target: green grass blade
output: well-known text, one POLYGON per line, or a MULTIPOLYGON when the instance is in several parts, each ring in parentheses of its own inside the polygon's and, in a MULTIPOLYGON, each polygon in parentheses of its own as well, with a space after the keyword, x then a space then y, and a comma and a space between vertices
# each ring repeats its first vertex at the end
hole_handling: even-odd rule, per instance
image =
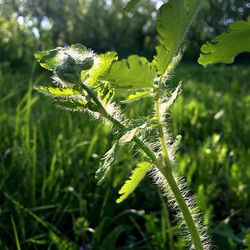
POLYGON ((16 244, 17 250, 21 250, 20 244, 16 228, 15 222, 11 214, 11 220, 14 233, 16 244))

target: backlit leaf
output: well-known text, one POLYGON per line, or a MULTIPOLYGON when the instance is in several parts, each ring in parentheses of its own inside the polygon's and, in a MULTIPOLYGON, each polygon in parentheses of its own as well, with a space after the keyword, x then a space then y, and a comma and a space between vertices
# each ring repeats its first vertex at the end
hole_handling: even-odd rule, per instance
POLYGON ((171 63, 173 59, 177 54, 179 50, 185 36, 200 5, 202 1, 200 0, 171 0, 167 3, 162 5, 159 11, 157 22, 157 30, 160 36, 159 41, 160 45, 156 47, 157 54, 154 58, 154 62, 157 67, 158 71, 162 74, 164 74, 171 63))
POLYGON ((126 99, 121 102, 123 103, 128 103, 139 100, 146 97, 152 96, 153 93, 150 91, 143 91, 141 92, 136 92, 132 94, 129 95, 126 99))
POLYGON ((100 100, 102 100, 102 102, 104 105, 108 103, 112 98, 114 94, 114 90, 115 89, 111 88, 110 84, 106 83, 105 83, 101 85, 100 86, 98 89, 98 95, 100 100))
POLYGON ((52 71, 59 65, 63 63, 64 56, 61 56, 61 50, 64 49, 59 47, 51 50, 39 51, 34 54, 35 57, 42 67, 51 71, 52 71))
POLYGON ((110 82, 111 86, 115 88, 153 88, 154 80, 156 73, 155 66, 148 62, 146 58, 137 56, 138 55, 129 56, 127 60, 124 59, 113 63, 109 72, 106 78, 106 80, 110 82))
POLYGON ((235 56, 243 52, 250 52, 250 17, 245 21, 237 21, 233 23, 229 26, 230 28, 230 32, 219 35, 214 38, 210 44, 208 42, 201 47, 201 52, 198 62, 204 66, 219 63, 226 63, 228 64, 233 63, 235 56))
POLYGON ((152 164, 148 162, 142 162, 140 163, 139 163, 134 171, 130 177, 129 180, 127 180, 120 190, 119 193, 121 195, 116 201, 117 203, 121 203, 123 201, 134 191, 141 181, 145 176, 150 168, 152 164))
POLYGON ((68 97, 73 96, 80 95, 83 93, 78 90, 71 88, 65 88, 51 87, 39 86, 35 86, 34 89, 43 94, 54 97, 68 97))
POLYGON ((110 69, 112 62, 117 60, 118 58, 117 53, 115 52, 106 52, 105 54, 101 54, 95 57, 93 66, 88 72, 88 76, 86 80, 86 83, 91 86, 92 85, 98 84, 98 81, 101 80, 105 79, 110 69))

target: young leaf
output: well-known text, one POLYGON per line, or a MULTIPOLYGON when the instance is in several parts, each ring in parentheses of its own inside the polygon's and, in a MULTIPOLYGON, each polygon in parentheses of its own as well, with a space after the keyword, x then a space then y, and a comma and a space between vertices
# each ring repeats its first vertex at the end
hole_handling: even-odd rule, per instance
POLYGON ((233 23, 229 26, 230 28, 230 32, 219 35, 214 38, 210 44, 208 42, 201 47, 201 52, 200 56, 198 60, 199 63, 204 66, 219 63, 226 63, 228 64, 233 63, 235 56, 243 52, 250 52, 250 17, 245 21, 237 21, 233 23))
POLYGON ((42 67, 51 71, 52 71, 59 65, 63 63, 63 61, 64 57, 60 56, 61 54, 61 50, 63 50, 63 48, 59 47, 51 50, 39 51, 34 54, 35 57, 42 67))
POLYGON ((128 12, 132 10, 141 0, 130 0, 125 7, 124 10, 128 12))
POLYGON ((131 94, 126 98, 127 99, 120 102, 122 103, 131 103, 131 102, 139 100, 146 97, 152 96, 153 93, 150 91, 143 91, 141 92, 136 92, 132 94, 131 94))
POLYGON ((181 81, 176 88, 171 94, 167 101, 163 102, 161 105, 161 112, 163 116, 165 113, 173 103, 174 103, 178 96, 181 92, 181 81))
POLYGON ((105 83, 101 85, 100 86, 98 89, 98 95, 100 100, 102 100, 102 102, 104 105, 108 103, 112 98, 114 94, 114 89, 110 87, 110 84, 106 83, 105 83))
POLYGON ((173 143, 170 148, 170 154, 172 154, 172 155, 176 153, 176 152, 179 148, 181 142, 182 136, 181 135, 177 135, 173 143))
POLYGON ((39 86, 35 86, 34 89, 43 94, 46 95, 53 97, 69 97, 83 95, 81 94, 83 93, 78 90, 71 88, 63 88, 51 87, 39 86))
POLYGON ((122 145, 126 143, 128 143, 132 141, 138 129, 139 128, 135 128, 131 130, 124 134, 119 140, 119 144, 122 145))
POLYGON ((110 69, 112 62, 117 60, 118 58, 117 53, 115 52, 106 52, 105 54, 101 54, 95 57, 93 66, 88 72, 88 76, 86 80, 86 83, 91 86, 98 84, 98 81, 104 79, 107 75, 110 69))
POLYGON ((189 28, 202 1, 202 0, 171 0, 167 3, 162 5, 159 11, 157 22, 157 30, 160 36, 159 41, 160 45, 156 47, 157 54, 154 58, 154 62, 157 67, 158 71, 163 75, 166 71, 171 62, 178 52, 185 36, 189 28))
POLYGON ((108 74, 105 80, 109 81, 112 87, 117 88, 153 88, 154 80, 156 73, 155 66, 149 63, 146 58, 137 56, 138 55, 129 56, 127 60, 124 59, 120 61, 114 62, 111 66, 110 72, 108 74))
POLYGON ((121 196, 115 201, 118 203, 120 203, 126 199, 136 188, 144 177, 148 171, 152 164, 148 162, 143 162, 139 163, 134 171, 130 177, 129 180, 127 180, 120 190, 119 193, 121 196))
POLYGON ((53 104, 57 107, 63 109, 63 110, 72 111, 74 112, 77 111, 83 112, 84 111, 88 108, 87 103, 88 105, 88 101, 82 98, 81 99, 71 98, 61 99, 63 98, 54 98, 53 100, 53 104))
POLYGON ((118 152, 119 148, 119 144, 117 141, 111 148, 110 150, 106 152, 104 156, 101 160, 99 164, 99 167, 97 171, 95 176, 98 181, 98 184, 100 184, 102 183, 109 173, 111 169, 113 162, 114 162, 118 152))
MULTIPOLYGON (((35 57, 42 67, 51 71, 52 71, 57 67, 62 64, 68 56, 72 57, 76 62, 78 65, 83 67, 84 70, 84 65, 81 64, 87 60, 85 59, 90 59, 94 57, 96 55, 90 50, 86 50, 88 49, 84 46, 80 44, 74 44, 69 47, 66 48, 60 47, 50 50, 39 51, 34 54, 35 57)), ((89 60, 86 61, 89 62, 89 60)))
POLYGON ((127 143, 131 142, 136 134, 137 130, 141 128, 138 126, 139 127, 132 128, 124 134, 120 138, 111 148, 110 150, 106 152, 103 158, 101 159, 98 170, 96 172, 96 176, 95 176, 98 181, 98 184, 101 184, 110 172, 111 170, 111 168, 115 160, 118 153, 120 147, 127 143))

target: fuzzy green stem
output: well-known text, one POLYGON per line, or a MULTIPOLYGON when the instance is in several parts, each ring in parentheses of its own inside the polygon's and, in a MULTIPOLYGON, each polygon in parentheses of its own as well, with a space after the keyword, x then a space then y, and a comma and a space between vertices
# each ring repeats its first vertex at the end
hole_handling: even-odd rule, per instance
MULTIPOLYGON (((126 130, 126 126, 121 123, 121 122, 117 120, 107 112, 105 108, 99 100, 93 90, 91 89, 83 83, 82 84, 82 85, 84 89, 88 94, 91 99, 97 104, 100 109, 101 113, 104 117, 110 121, 118 128, 122 130, 126 130)), ((135 137, 134 135, 133 140, 141 149, 141 150, 145 152, 152 162, 155 162, 157 158, 150 148, 142 141, 136 136, 135 137)))
POLYGON ((191 235, 192 241, 196 250, 203 250, 203 247, 201 239, 199 233, 192 216, 188 206, 180 191, 172 173, 172 169, 171 162, 169 156, 167 145, 164 135, 163 127, 161 118, 160 107, 159 92, 156 96, 155 104, 156 106, 156 113, 158 125, 158 131, 162 149, 163 157, 164 161, 163 166, 158 166, 159 169, 165 178, 171 190, 172 191, 177 202, 183 215, 183 217, 186 223, 188 228, 191 235))
MULTIPOLYGON (((158 96, 156 106, 158 123, 159 127, 159 134, 162 145, 162 149, 164 158, 164 166, 159 164, 157 166, 167 181, 172 191, 179 206, 191 235, 193 244, 194 244, 196 250, 203 250, 202 243, 198 231, 194 222, 190 211, 184 199, 172 174, 171 163, 168 154, 167 145, 164 138, 163 127, 161 121, 159 100, 158 96)), ((126 126, 109 114, 103 106, 94 92, 89 87, 82 83, 83 88, 87 92, 89 96, 99 107, 102 115, 120 129, 122 130, 126 130, 126 126)), ((152 162, 156 162, 157 158, 152 150, 142 141, 136 136, 134 136, 133 140, 141 150, 145 152, 146 155, 150 158, 152 162)))
POLYGON ((155 102, 156 106, 156 114, 158 126, 158 130, 159 136, 161 142, 162 152, 165 162, 166 160, 166 166, 167 164, 170 168, 171 164, 169 158, 169 156, 167 148, 166 140, 165 140, 163 128, 161 120, 160 108, 159 93, 157 93, 155 102))
POLYGON ((203 247, 201 239, 199 233, 192 216, 188 206, 179 189, 177 184, 171 171, 169 171, 169 168, 163 167, 159 169, 167 181, 169 185, 170 189, 171 189, 178 204, 182 213, 184 219, 186 223, 192 239, 193 244, 196 250, 203 250, 203 247))

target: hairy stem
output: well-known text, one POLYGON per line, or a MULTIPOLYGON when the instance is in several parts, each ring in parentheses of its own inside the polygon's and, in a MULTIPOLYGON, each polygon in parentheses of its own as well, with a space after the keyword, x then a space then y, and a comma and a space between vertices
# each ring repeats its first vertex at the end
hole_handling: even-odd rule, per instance
POLYGON ((185 221, 191 236, 193 244, 196 250, 203 250, 203 247, 200 235, 198 230, 196 226, 188 206, 180 191, 172 173, 172 171, 169 171, 169 168, 164 167, 160 167, 162 168, 159 168, 161 172, 167 181, 169 185, 170 189, 171 189, 178 204, 182 213, 183 217, 185 221))
POLYGON ((196 250, 203 250, 203 247, 199 232, 196 226, 188 206, 185 200, 180 191, 172 173, 172 169, 171 162, 169 156, 166 140, 165 139, 163 127, 161 118, 160 107, 159 92, 156 96, 155 104, 156 108, 156 114, 158 125, 158 131, 162 149, 162 154, 164 161, 163 165, 158 167, 160 171, 163 175, 168 183, 171 190, 172 191, 177 202, 183 215, 183 217, 186 223, 188 228, 191 235, 192 241, 196 250))
MULTIPOLYGON (((190 211, 185 201, 172 174, 171 164, 168 153, 167 146, 164 136, 163 127, 161 121, 160 107, 159 100, 159 96, 157 96, 156 103, 156 110, 159 129, 159 136, 161 141, 164 160, 164 165, 158 163, 157 166, 167 181, 172 191, 179 206, 191 235, 193 244, 194 244, 196 250, 203 250, 203 248, 199 233, 197 229, 193 219, 190 211)), ((126 130, 126 126, 109 114, 96 95, 89 87, 82 83, 83 88, 88 94, 91 99, 99 106, 101 114, 107 119, 112 122, 115 126, 122 130, 126 130)), ((157 158, 152 150, 142 141, 136 136, 134 136, 133 140, 142 151, 149 157, 152 162, 156 162, 157 158)))
MULTIPOLYGON (((126 126, 121 123, 121 122, 117 120, 107 112, 105 108, 99 100, 95 93, 94 93, 92 89, 91 89, 83 83, 82 84, 82 85, 84 89, 92 99, 99 107, 102 115, 107 119, 113 123, 116 127, 122 130, 126 130, 126 126)), ((139 136, 135 136, 134 135, 133 140, 150 159, 153 162, 155 162, 157 158, 156 157, 153 151, 142 141, 137 137, 139 136)))
POLYGON ((159 93, 157 93, 155 102, 156 106, 156 114, 158 126, 158 131, 161 144, 163 157, 166 162, 166 165, 170 167, 171 165, 169 158, 169 156, 166 142, 164 134, 164 132, 161 120, 160 107, 159 93))

